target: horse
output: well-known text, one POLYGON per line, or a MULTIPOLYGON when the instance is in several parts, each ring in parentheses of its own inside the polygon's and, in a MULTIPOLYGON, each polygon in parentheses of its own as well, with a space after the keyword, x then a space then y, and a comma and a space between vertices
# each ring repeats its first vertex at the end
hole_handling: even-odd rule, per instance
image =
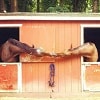
POLYGON ((28 44, 24 43, 21 42, 15 39, 9 38, 11 39, 9 39, 3 44, 2 45, 0 48, 0 53, 1 61, 4 62, 16 62, 16 57, 22 53, 28 53, 28 54, 41 57, 42 56, 52 56, 48 53, 46 53, 41 50, 43 49, 36 48, 35 49, 33 45, 31 48, 28 44))
POLYGON ((81 56, 85 57, 85 61, 88 62, 97 62, 98 58, 98 51, 95 44, 91 42, 87 42, 82 45, 75 48, 70 49, 65 51, 64 54, 67 56, 73 55, 77 56, 81 56))
POLYGON ((43 57, 45 56, 54 57, 54 59, 57 57, 68 57, 72 55, 78 56, 82 56, 86 58, 86 61, 91 62, 96 62, 98 59, 98 52, 96 47, 94 43, 89 42, 85 43, 82 45, 75 48, 73 48, 69 49, 62 53, 48 53, 39 48, 35 48, 34 45, 31 47, 27 44, 25 43, 23 43, 15 39, 9 38, 11 39, 9 39, 3 44, 2 45, 0 48, 0 57, 2 62, 15 62, 17 61, 16 57, 22 53, 26 53, 37 57, 43 57))

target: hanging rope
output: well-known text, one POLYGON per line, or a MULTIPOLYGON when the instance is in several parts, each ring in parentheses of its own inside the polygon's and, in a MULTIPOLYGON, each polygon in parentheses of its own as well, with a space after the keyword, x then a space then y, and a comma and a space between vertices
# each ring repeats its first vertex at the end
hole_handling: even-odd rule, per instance
POLYGON ((50 76, 49 85, 50 87, 54 87, 55 85, 54 86, 55 80, 54 82, 55 70, 55 66, 52 62, 50 65, 50 76))

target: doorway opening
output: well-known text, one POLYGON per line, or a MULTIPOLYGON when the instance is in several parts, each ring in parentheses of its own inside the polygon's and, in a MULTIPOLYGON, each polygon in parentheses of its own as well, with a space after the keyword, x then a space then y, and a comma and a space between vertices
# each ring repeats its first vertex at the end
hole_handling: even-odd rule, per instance
POLYGON ((99 57, 98 60, 100 63, 100 28, 96 27, 95 28, 87 27, 88 28, 84 28, 84 43, 87 42, 92 42, 96 45, 98 52, 99 57))
MULTIPOLYGON (((9 26, 7 27, 0 27, 0 45, 1 45, 5 42, 10 38, 15 38, 13 39, 19 40, 19 27, 12 27, 14 26, 10 27, 9 26)), ((17 61, 18 63, 19 61, 19 56, 16 57, 17 61)), ((2 62, 1 58, 0 61, 1 62, 2 62)))
MULTIPOLYGON (((88 42, 92 42, 96 45, 98 52, 98 61, 96 62, 100 62, 100 44, 99 46, 100 42, 100 25, 96 25, 98 26, 94 25, 94 28, 93 25, 88 26, 90 25, 83 25, 82 28, 82 36, 81 40, 83 40, 81 42, 82 44, 88 42)), ((83 57, 83 61, 86 61, 84 59, 83 57)))

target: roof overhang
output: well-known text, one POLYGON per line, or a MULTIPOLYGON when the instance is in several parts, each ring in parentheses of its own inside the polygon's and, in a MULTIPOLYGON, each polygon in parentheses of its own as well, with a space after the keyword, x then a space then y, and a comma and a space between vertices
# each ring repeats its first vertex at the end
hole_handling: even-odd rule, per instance
POLYGON ((91 20, 95 21, 93 20, 98 20, 96 21, 100 20, 100 13, 1 13, 0 16, 0 20, 56 20, 60 21, 63 20, 61 21, 67 20, 72 21, 70 20, 74 21, 78 21, 83 20, 84 21, 91 20))

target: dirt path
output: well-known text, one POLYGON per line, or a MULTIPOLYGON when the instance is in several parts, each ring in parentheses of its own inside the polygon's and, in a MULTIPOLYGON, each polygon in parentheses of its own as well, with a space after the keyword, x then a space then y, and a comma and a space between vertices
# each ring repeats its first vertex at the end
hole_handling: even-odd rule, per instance
POLYGON ((59 98, 38 98, 40 99, 36 98, 24 98, 10 97, 1 97, 0 100, 100 100, 100 97, 73 97, 59 98))
POLYGON ((20 97, 18 94, 17 97, 13 94, 13 96, 9 96, 4 94, 3 96, 2 95, 0 95, 0 100, 100 100, 100 92, 91 92, 91 93, 89 92, 89 93, 87 93, 85 92, 85 93, 82 93, 77 95, 75 94, 72 95, 72 94, 68 94, 66 97, 60 97, 58 98, 58 97, 55 97, 54 96, 52 98, 46 97, 46 95, 43 97, 43 95, 40 97, 40 96, 36 97, 37 96, 32 94, 32 95, 30 95, 30 96, 28 95, 28 96, 24 95, 22 93, 20 97), (28 97, 29 96, 29 97, 28 97))

